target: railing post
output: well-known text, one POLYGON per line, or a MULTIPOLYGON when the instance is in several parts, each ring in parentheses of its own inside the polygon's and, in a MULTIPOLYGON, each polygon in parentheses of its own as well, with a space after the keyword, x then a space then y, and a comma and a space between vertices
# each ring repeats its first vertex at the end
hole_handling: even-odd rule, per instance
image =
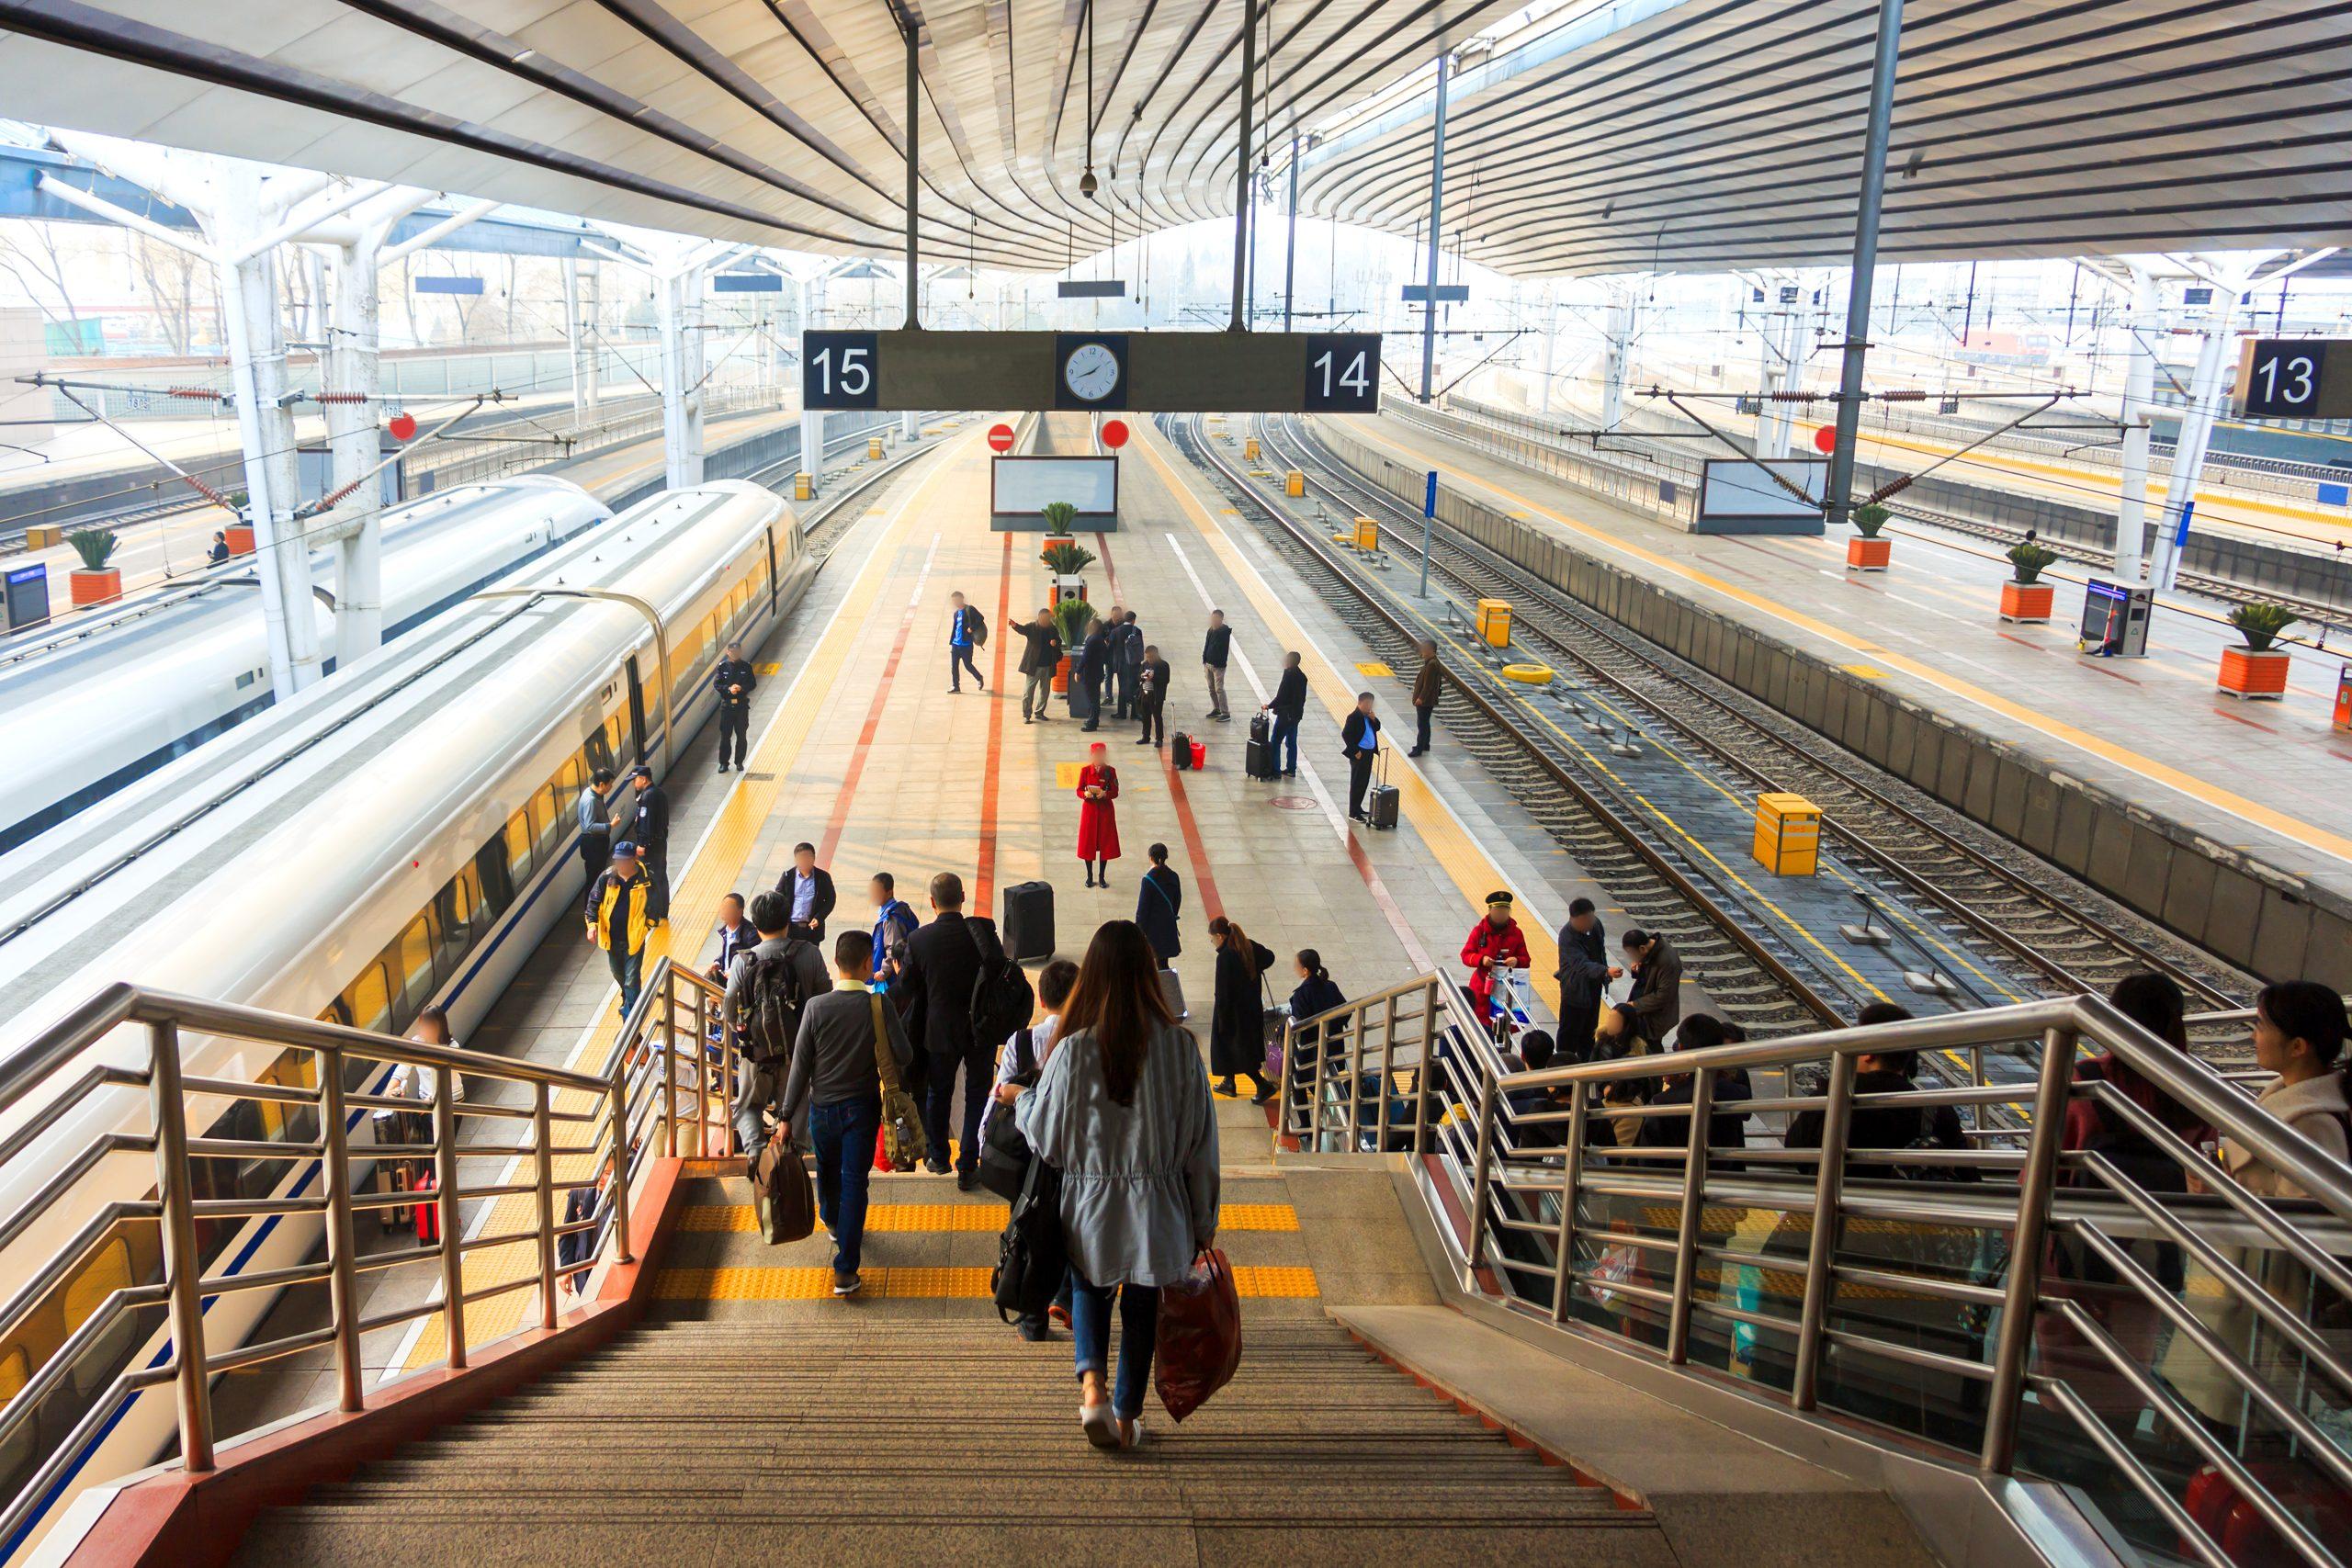
POLYGON ((1430 1089, 1435 1064, 1439 990, 1437 984, 1433 980, 1423 989, 1421 1057, 1417 1077, 1414 1153, 1418 1156, 1426 1156, 1430 1143, 1430 1089))
POLYGON ((1567 1320, 1573 1280, 1573 1255, 1577 1213, 1586 1146, 1586 1130, 1589 1085, 1580 1079, 1571 1087, 1570 1120, 1564 1164, 1555 1252, 1555 1302, 1551 1312, 1555 1325, 1567 1320))
POLYGON ((1310 1152, 1322 1154, 1322 1124, 1327 1112, 1327 1087, 1332 1043, 1330 1028, 1328 1024, 1318 1032, 1313 1087, 1306 1124, 1310 1134, 1310 1152))
POLYGON ((2025 1161, 2018 1179, 2018 1202, 2000 1326, 1996 1344, 1980 1468, 1988 1472, 2006 1473, 2012 1468, 2039 1297, 2042 1258, 2076 1047, 2076 1033, 2071 1028, 2052 1027, 2043 1032, 2043 1056, 2037 1082, 2025 1161))
POLYGON ((629 1146, 628 1119, 627 1090, 629 1055, 625 1048, 616 1052, 616 1065, 609 1092, 611 1181, 616 1263, 628 1265, 635 1262, 629 1232, 629 1146))
MULTIPOLYGON (((708 1128, 711 1087, 707 995, 699 986, 691 986, 695 1007, 694 1060, 696 1066, 695 1134, 695 1155, 698 1159, 709 1156, 708 1128)), ((670 973, 671 996, 674 998, 678 973, 673 968, 670 973)))
POLYGON ((150 1024, 151 1087, 159 1194, 163 1208, 162 1236, 170 1325, 177 1371, 175 1382, 183 1469, 191 1474, 212 1471, 214 1461, 200 1280, 202 1266, 196 1239, 177 1025, 164 1020, 150 1024))
POLYGON ((675 1159, 678 1154, 676 1102, 676 1066, 674 1043, 674 1017, 667 1005, 656 1008, 661 1014, 658 1029, 649 1029, 649 1050, 652 1049, 652 1038, 657 1035, 660 1041, 664 1148, 669 1158, 675 1159))
POLYGON ((321 1124, 323 1152, 322 1171, 326 1197, 331 1323, 334 1329, 339 1409, 356 1413, 365 1407, 356 1269, 356 1247, 353 1215, 350 1164, 343 1078, 345 1059, 339 1051, 316 1052, 321 1088, 321 1124))
POLYGON ((1703 1192, 1713 1085, 1713 1070, 1702 1067, 1694 1074, 1682 1197, 1668 1323, 1667 1358, 1670 1365, 1682 1365, 1688 1362, 1690 1312, 1695 1282, 1697 1245, 1703 1212, 1703 1192))
POLYGON ((1393 1082, 1396 1019, 1396 998, 1393 992, 1385 998, 1376 1123, 1375 1152, 1387 1153, 1390 1126, 1390 1104, 1393 1082))
POLYGON ((1272 1131, 1270 1156, 1278 1162, 1282 1150, 1282 1140, 1292 1129, 1292 1116, 1295 1056, 1296 1045, 1296 1021, 1295 1018, 1285 1018, 1282 1033, 1282 1055, 1276 1101, 1277 1112, 1272 1131))
POLYGON ((1482 1063, 1477 1128, 1474 1156, 1475 1166, 1465 1257, 1468 1274, 1464 1282, 1464 1290, 1476 1293, 1476 1273, 1478 1267, 1486 1225, 1486 1210, 1490 1183, 1491 1155, 1495 1102, 1497 1093, 1496 1079, 1482 1063))
POLYGON ((1816 1405, 1824 1326, 1834 1283, 1832 1270, 1840 1219, 1844 1173, 1857 1056, 1843 1052, 1832 1058, 1823 1127, 1791 1396, 1793 1409, 1811 1410, 1816 1405))
POLYGON ((435 1201, 439 1221, 447 1363, 451 1370, 462 1370, 467 1364, 458 1186, 457 1124, 451 1090, 454 1074, 446 1067, 435 1067, 434 1110, 436 1179, 435 1201))
POLYGON ((541 1287, 541 1327, 552 1332, 558 1318, 552 1134, 550 1088, 544 1080, 536 1083, 534 1111, 538 1255, 541 1287))
POLYGON ((722 1136, 725 1152, 730 1156, 748 1153, 738 1145, 733 1108, 736 1100, 742 1093, 741 1061, 732 1029, 729 1027, 722 1012, 719 1028, 721 1045, 721 1109, 722 1136))

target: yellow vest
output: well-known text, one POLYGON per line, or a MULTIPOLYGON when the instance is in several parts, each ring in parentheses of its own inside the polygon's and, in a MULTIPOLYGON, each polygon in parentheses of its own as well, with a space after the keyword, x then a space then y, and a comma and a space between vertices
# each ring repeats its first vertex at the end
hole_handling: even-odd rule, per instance
POLYGON ((624 883, 607 874, 593 924, 594 934, 599 947, 609 950, 608 933, 614 902, 626 892, 634 895, 634 902, 628 915, 627 952, 632 953, 643 951, 648 930, 647 906, 649 902, 650 878, 641 874, 624 883))

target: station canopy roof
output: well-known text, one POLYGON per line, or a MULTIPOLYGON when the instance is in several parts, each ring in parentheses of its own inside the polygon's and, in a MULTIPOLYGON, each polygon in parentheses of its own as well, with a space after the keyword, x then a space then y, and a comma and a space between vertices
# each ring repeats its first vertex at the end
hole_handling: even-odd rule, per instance
MULTIPOLYGON (((905 29, 920 40, 922 254, 929 262, 1051 271, 1120 237, 1232 212, 1243 5, 1223 1, 1013 0, 0 0, 0 99, 20 118, 747 243, 882 254, 903 246, 905 29), (1102 196, 1080 195, 1090 143, 1102 196)), ((1297 137, 1301 209, 1411 234, 1427 223, 1434 54, 1464 44, 1450 106, 1444 217, 1446 245, 1513 275, 1561 275, 1842 263, 1850 246, 1875 0, 1276 0, 1259 8, 1261 178, 1279 201, 1297 137)), ((2352 3, 2264 0, 1912 0, 1904 31, 1883 253, 1891 260, 2288 246, 2332 243, 2352 229, 2352 3)))

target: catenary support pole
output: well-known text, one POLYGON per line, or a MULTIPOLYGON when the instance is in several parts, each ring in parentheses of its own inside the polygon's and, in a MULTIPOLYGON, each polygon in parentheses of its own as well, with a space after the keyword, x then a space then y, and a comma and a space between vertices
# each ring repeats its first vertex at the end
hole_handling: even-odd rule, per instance
POLYGON ((1298 197, 1299 138, 1294 133, 1290 141, 1283 301, 1283 332, 1292 331, 1295 301, 1298 197))
POLYGON ((2242 279, 2216 281, 2211 309, 2202 329, 2199 354, 2176 439, 2171 469, 2160 519, 2150 578, 2153 586, 2168 592, 2175 586, 2198 483, 2216 421, 2228 348, 2243 291, 2242 279))
POLYGON ((1235 191, 1236 211, 1231 306, 1228 331, 1240 332, 1250 330, 1245 311, 1250 247, 1251 165, 1256 54, 1255 44, 1256 0, 1244 0, 1239 127, 1235 191))
POLYGON ((379 389, 379 316, 377 280, 378 231, 370 226, 351 243, 336 247, 325 380, 330 391, 363 400, 326 405, 334 491, 356 486, 333 511, 337 525, 352 525, 352 532, 336 541, 336 661, 342 671, 381 646, 383 636, 381 512, 382 476, 368 476, 380 460, 377 396, 379 389))
POLYGON ((919 187, 920 50, 919 28, 910 13, 903 20, 906 51, 905 122, 906 156, 905 185, 905 328, 920 329, 918 204, 919 187))
POLYGON ((1420 384, 1418 400, 1425 404, 1432 400, 1434 375, 1434 342, 1437 316, 1444 166, 1444 147, 1447 114, 1450 51, 1442 51, 1437 60, 1430 182, 1430 200, 1425 276, 1424 324, 1420 384))
POLYGON ((1904 0, 1880 0, 1856 227, 1836 423, 1837 443, 1830 458, 1824 511, 1832 528, 1847 523, 1850 513, 1855 454, 1870 326, 1870 312, 1876 264, 1893 97, 1898 65, 1904 0))
POLYGON ((2151 271, 2136 265, 2129 267, 2131 299, 2126 318, 2127 371, 2120 417, 2122 427, 2118 526, 2112 567, 2120 582, 2138 585, 2144 577, 2145 520, 2151 438, 2147 416, 2153 400, 2155 371, 2154 340, 2160 329, 2157 289, 2151 271))

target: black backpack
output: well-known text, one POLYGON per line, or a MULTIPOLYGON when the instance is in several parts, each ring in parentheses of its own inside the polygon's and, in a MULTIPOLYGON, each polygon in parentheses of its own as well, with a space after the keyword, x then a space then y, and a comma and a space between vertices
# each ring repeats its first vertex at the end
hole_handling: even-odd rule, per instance
POLYGON ((1002 1319, 1015 1315, 1042 1316, 1057 1295, 1069 1265, 1059 1205, 1061 1173, 1044 1160, 1032 1157, 1021 1188, 1012 1201, 1009 1220, 1001 1236, 1000 1258, 991 1276, 991 1295, 1002 1319))
POLYGON ((969 642, 976 647, 985 645, 989 634, 987 621, 977 607, 967 606, 965 611, 965 629, 969 642))
POLYGON ((746 1032, 750 1057, 757 1063, 788 1055, 796 1041, 805 1003, 810 999, 797 958, 797 951, 808 945, 795 938, 779 952, 750 954, 744 983, 749 1003, 746 1032))
MULTIPOLYGON (((1013 1108, 1001 1103, 994 1108, 984 1127, 976 1179, 984 1189, 1010 1201, 1020 1195, 1031 1163, 1032 1152, 1018 1127, 1013 1108)), ((1014 1069, 1005 1081, 1025 1088, 1034 1088, 1039 1075, 1035 1052, 1035 1029, 1027 1028, 1013 1034, 1010 1047, 1014 1053, 1014 1069)))
POLYGON ((1021 964, 1008 956, 992 920, 976 918, 967 922, 981 958, 970 1002, 969 1014, 975 1042, 1000 1042, 1030 1024, 1035 1007, 1034 989, 1021 964))

